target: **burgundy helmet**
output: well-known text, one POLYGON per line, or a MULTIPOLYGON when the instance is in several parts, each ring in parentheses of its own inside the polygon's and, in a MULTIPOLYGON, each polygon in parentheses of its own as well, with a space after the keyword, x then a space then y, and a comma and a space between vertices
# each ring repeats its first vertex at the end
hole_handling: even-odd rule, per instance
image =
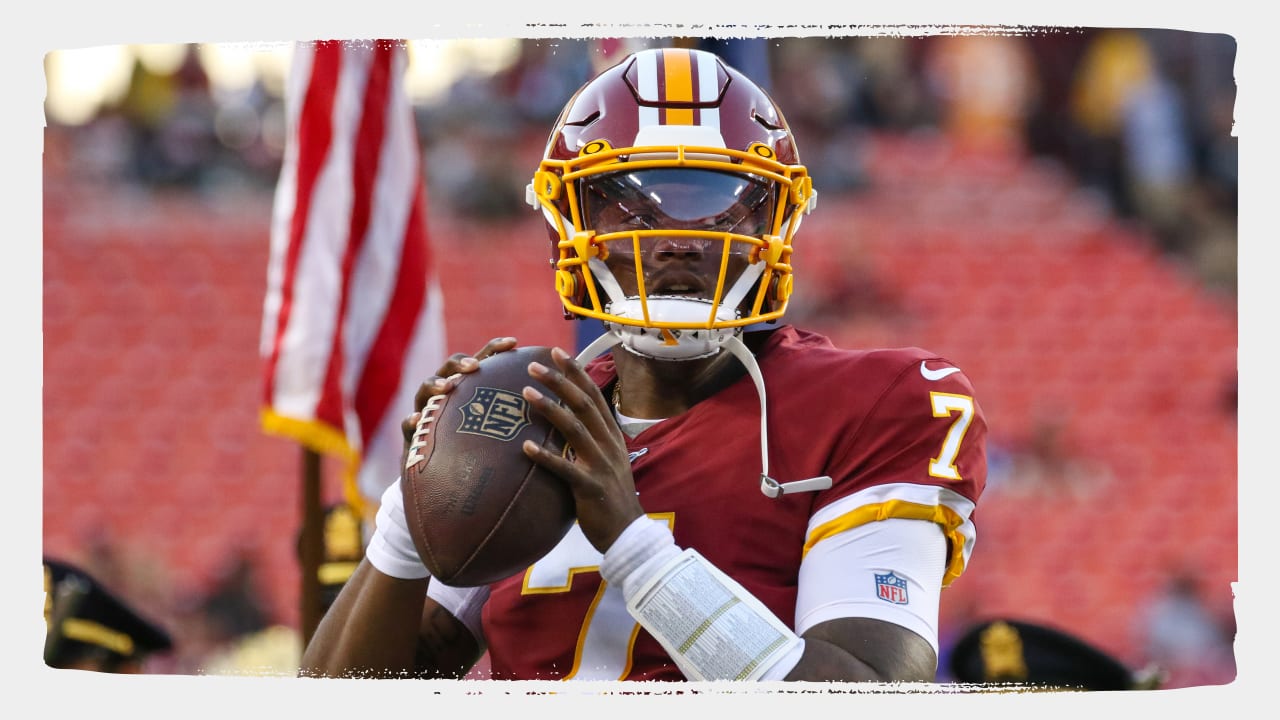
POLYGON ((557 288, 567 317, 598 318, 632 351, 651 356, 678 360, 717 353, 722 343, 748 325, 782 317, 792 291, 791 242, 803 215, 813 209, 816 195, 781 110, 761 87, 710 52, 666 47, 635 52, 589 81, 570 99, 551 132, 542 161, 528 189, 528 203, 542 211, 551 236, 557 288))

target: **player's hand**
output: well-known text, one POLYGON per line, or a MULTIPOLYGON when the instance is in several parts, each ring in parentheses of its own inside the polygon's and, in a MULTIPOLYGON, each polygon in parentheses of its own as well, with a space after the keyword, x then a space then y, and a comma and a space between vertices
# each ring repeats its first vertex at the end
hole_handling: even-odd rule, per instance
POLYGON ((404 440, 400 468, 404 467, 412 440, 423 409, 432 396, 449 393, 455 387, 463 374, 474 372, 479 366, 479 361, 492 355, 511 350, 517 346, 517 338, 508 336, 492 339, 473 355, 455 353, 450 356, 434 375, 423 382, 415 392, 414 411, 402 420, 401 429, 404 440))
POLYGON ((522 449, 534 462, 566 481, 574 495, 578 522, 585 536, 598 551, 605 552, 628 525, 645 512, 637 499, 625 441, 602 394, 578 362, 562 349, 552 348, 553 367, 549 368, 537 363, 530 363, 529 375, 562 400, 557 403, 534 387, 526 385, 522 395, 559 430, 573 450, 572 458, 566 458, 527 441, 522 449))

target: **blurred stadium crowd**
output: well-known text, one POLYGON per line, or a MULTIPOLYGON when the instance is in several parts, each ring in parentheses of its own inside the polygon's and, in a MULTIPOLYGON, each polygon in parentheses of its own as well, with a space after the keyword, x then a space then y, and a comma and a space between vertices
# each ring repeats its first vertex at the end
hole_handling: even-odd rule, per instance
MULTIPOLYGON (((1033 34, 948 35, 703 41, 706 46, 741 54, 766 67, 772 90, 813 156, 828 155, 840 161, 815 165, 815 180, 830 193, 852 191, 866 182, 859 137, 874 132, 942 132, 959 144, 983 151, 1027 153, 1059 162, 1121 218, 1137 222, 1154 234, 1163 249, 1190 262, 1208 284, 1234 294, 1237 157, 1233 129, 1235 40, 1228 35, 1175 30, 1048 28, 1033 34)), ((174 73, 158 74, 137 61, 126 94, 81 127, 50 127, 50 134, 68 132, 78 176, 92 180, 215 193, 231 184, 271 189, 282 157, 282 97, 264 77, 242 92, 214 93, 194 48, 174 73)), ((419 105, 419 124, 436 201, 476 221, 501 220, 523 212, 524 168, 513 165, 516 156, 491 149, 541 139, 564 98, 606 58, 617 56, 593 38, 526 39, 512 64, 496 73, 464 72, 441 99, 419 105)), ((664 42, 645 38, 622 41, 630 45, 664 42)))
MULTIPOLYGON (((563 98, 625 46, 696 42, 749 71, 755 64, 788 116, 822 199, 796 255, 798 284, 792 321, 817 327, 838 342, 931 346, 963 364, 987 397, 992 433, 990 491, 978 514, 980 539, 972 568, 944 598, 944 642, 984 617, 1009 612, 1061 624, 1135 665, 1158 663, 1171 670, 1169 687, 1225 683, 1234 679, 1232 581, 1237 580, 1235 426, 1237 146, 1233 135, 1235 42, 1230 36, 1171 30, 1050 28, 1031 34, 726 39, 525 39, 514 62, 496 73, 465 72, 440 99, 416 107, 427 176, 431 234, 444 277, 451 351, 477 348, 489 336, 491 307, 511 307, 524 342, 572 343, 542 269, 542 233, 524 202, 525 185, 563 98), (511 274, 477 283, 478 263, 497 251, 513 259, 511 274), (1159 376, 1138 378, 1143 356, 1166 363, 1159 376)), ((234 95, 214 93, 194 51, 173 74, 136 66, 126 95, 81 126, 48 125, 45 136, 45 439, 68 435, 70 411, 102 428, 89 442, 103 470, 95 480, 45 449, 44 552, 70 558, 123 591, 173 632, 174 648, 148 661, 148 672, 186 674, 289 669, 297 650, 297 450, 258 431, 256 345, 271 198, 281 158, 282 100, 267 78, 234 95), (184 397, 208 405, 200 438, 177 435, 184 397), (76 387, 88 362, 97 379, 86 388, 76 387)))

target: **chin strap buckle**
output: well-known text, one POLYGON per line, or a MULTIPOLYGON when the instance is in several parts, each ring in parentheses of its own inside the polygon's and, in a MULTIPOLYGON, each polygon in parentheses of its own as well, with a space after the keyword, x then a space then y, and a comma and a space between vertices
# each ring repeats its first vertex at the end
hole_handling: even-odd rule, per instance
POLYGON ((821 476, 795 481, 780 483, 767 475, 761 474, 761 493, 770 498, 775 498, 781 495, 824 490, 829 489, 833 482, 830 476, 821 476))

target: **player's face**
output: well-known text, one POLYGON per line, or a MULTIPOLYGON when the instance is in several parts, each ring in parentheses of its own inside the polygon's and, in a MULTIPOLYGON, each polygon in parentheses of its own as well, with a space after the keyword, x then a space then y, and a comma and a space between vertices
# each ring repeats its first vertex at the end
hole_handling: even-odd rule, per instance
POLYGON ((768 231, 774 210, 773 195, 767 182, 749 176, 686 168, 655 168, 615 173, 592 178, 584 189, 585 224, 599 236, 622 233, 604 238, 608 252, 605 262, 629 298, 639 295, 638 278, 642 277, 647 296, 678 296, 713 301, 722 267, 725 272, 724 288, 730 287, 747 265, 755 245, 741 239, 728 239, 727 233, 756 238, 768 231))

